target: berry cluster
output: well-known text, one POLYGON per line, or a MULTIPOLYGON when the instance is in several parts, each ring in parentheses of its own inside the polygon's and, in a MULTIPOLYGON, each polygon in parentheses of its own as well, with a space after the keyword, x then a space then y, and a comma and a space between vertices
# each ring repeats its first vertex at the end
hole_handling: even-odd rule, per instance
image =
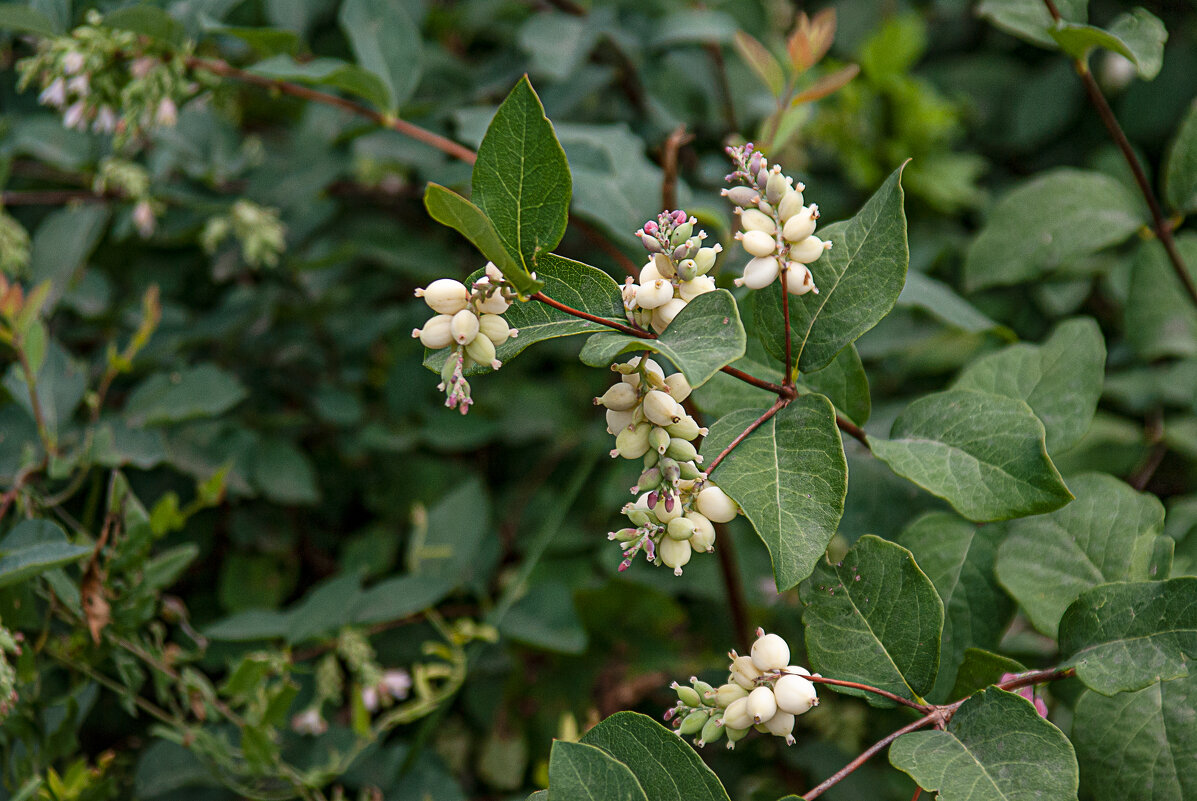
POLYGON ((701 230, 695 233, 696 218, 687 216, 683 210, 661 212, 656 221, 648 221, 636 234, 652 256, 640 272, 638 283, 628 278, 623 291, 624 308, 629 321, 645 329, 650 327, 659 334, 663 331, 691 299, 716 289, 714 279, 706 274, 711 270, 722 247, 717 244, 712 247, 701 246, 707 235, 701 230))
POLYGON ((497 371, 502 364, 496 357, 496 348, 518 334, 502 316, 517 295, 493 263, 487 263, 486 274, 468 288, 462 282, 446 278, 435 280, 428 286, 415 291, 436 314, 420 329, 414 329, 412 333, 427 349, 434 350, 450 347, 451 351, 441 370, 442 382, 438 387, 447 394, 446 407, 459 408, 462 414, 466 414, 472 402, 469 384, 464 377, 464 372, 475 364, 486 365, 497 371))
POLYGON ((807 678, 811 675, 804 667, 789 665, 790 649, 784 639, 759 628, 749 656, 739 656, 734 650, 729 653, 730 660, 728 681, 717 689, 693 676, 689 687, 674 682, 671 686, 680 699, 665 715, 665 720, 673 720, 678 735, 698 735, 694 742, 699 746, 715 741, 726 734, 730 749, 753 728, 760 732, 785 738, 788 745, 795 743, 793 732, 796 717, 819 705, 815 684, 807 678))
POLYGON ((751 257, 736 285, 758 290, 768 286, 780 277, 787 291, 795 296, 818 291, 808 265, 816 261, 832 244, 813 235, 820 212, 815 204, 804 206, 804 185, 783 174, 779 165, 769 166, 766 159, 749 144, 742 147, 728 147, 727 151, 735 165, 735 170, 726 178, 736 186, 721 191, 734 205, 742 229, 735 237, 751 257))
POLYGON ((678 576, 695 551, 712 552, 715 537, 714 522, 729 522, 738 512, 736 505, 698 469, 702 459, 692 441, 707 432, 681 406, 692 390, 681 372, 667 376, 654 360, 637 356, 627 362, 612 367, 622 378, 594 403, 606 407, 607 430, 617 437, 611 456, 634 460, 643 459, 644 471, 631 491, 642 495, 622 510, 634 525, 609 534, 609 539, 620 541, 625 557, 619 569, 626 570, 641 551, 649 561, 671 567, 678 576))

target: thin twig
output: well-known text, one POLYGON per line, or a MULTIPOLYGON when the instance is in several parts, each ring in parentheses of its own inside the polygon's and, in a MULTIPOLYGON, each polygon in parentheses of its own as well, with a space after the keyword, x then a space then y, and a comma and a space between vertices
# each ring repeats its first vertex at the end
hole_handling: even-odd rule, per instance
POLYGON ((711 42, 704 45, 715 67, 716 78, 719 88, 722 110, 728 133, 733 133, 739 130, 733 99, 734 97, 727 74, 726 63, 721 49, 718 44, 711 42))
MULTIPOLYGON (((721 368, 721 371, 744 382, 764 390, 770 391, 780 396, 787 396, 787 389, 779 385, 760 379, 734 367, 728 365, 721 368)), ((793 393, 790 393, 790 397, 793 397, 793 393)))
POLYGON ((871 452, 871 448, 864 430, 837 413, 836 416, 836 423, 838 428, 845 433, 849 434, 871 452))
MULTIPOLYGON (((1132 172, 1135 181, 1148 206, 1152 219, 1152 228, 1163 246, 1175 273, 1193 304, 1197 306, 1197 286, 1178 250, 1172 232, 1172 225, 1165 217, 1136 154, 1090 70, 1086 61, 1080 58, 1073 58, 1074 67, 1083 84, 1089 99, 1132 172)), ((1054 21, 1061 22, 1062 16, 1052 0, 1043 0, 1054 21)))
POLYGON ((68 189, 66 190, 17 190, 0 192, 0 206, 62 205, 80 202, 106 202, 119 196, 111 193, 99 193, 86 189, 68 189))
POLYGON ((637 328, 633 328, 611 320, 593 315, 555 300, 538 291, 530 296, 531 299, 536 300, 564 312, 588 321, 604 325, 626 334, 645 339, 656 339, 656 335, 637 328))
POLYGON ((15 348, 16 354, 26 382, 35 423, 40 439, 48 455, 57 455, 57 447, 50 436, 36 387, 36 376, 28 359, 23 342, 18 342, 15 348))
POLYGON ((680 148, 694 139, 694 135, 686 133, 686 126, 681 123, 667 138, 664 144, 662 154, 662 168, 663 174, 661 194, 663 210, 671 210, 677 208, 678 156, 680 148))
POLYGON ((706 472, 711 475, 721 462, 727 456, 752 433, 775 415, 791 401, 780 397, 772 406, 742 432, 720 453, 706 466, 706 472))
POLYGON ((924 727, 936 721, 936 714, 929 714, 891 733, 871 746, 826 780, 802 796, 805 801, 810 801, 822 795, 825 791, 839 782, 866 762, 873 756, 887 747, 895 740, 905 734, 924 727))
POLYGON ((898 703, 924 713, 928 712, 931 706, 919 703, 903 697, 886 690, 869 685, 856 682, 813 676, 802 676, 813 683, 820 683, 857 689, 885 697, 898 703))

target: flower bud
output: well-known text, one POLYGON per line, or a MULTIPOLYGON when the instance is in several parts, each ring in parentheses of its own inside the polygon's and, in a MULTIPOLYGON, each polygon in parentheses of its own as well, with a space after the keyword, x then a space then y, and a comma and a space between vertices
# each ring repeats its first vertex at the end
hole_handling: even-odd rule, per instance
POLYGON ((743 234, 740 240, 742 247, 753 257, 762 258, 772 256, 776 249, 776 241, 772 235, 758 230, 750 230, 743 234))
POLYGON ((775 693, 779 709, 790 714, 801 715, 808 711, 818 703, 817 694, 814 684, 802 676, 789 674, 781 676, 775 683, 775 693))
POLYGON ((746 696, 730 703, 722 716, 725 729, 739 729, 746 730, 753 725, 753 718, 748 712, 748 697, 746 696))
POLYGON ((702 490, 698 495, 696 502, 697 510, 714 523, 730 522, 738 513, 738 507, 720 488, 714 485, 710 485, 702 490))
POLYGON ((677 731, 681 735, 691 735, 699 733, 709 721, 710 718, 709 713, 703 710, 699 710, 690 713, 683 719, 677 731))
POLYGON ((475 336, 465 347, 467 355, 480 364, 487 364, 497 371, 502 363, 496 358, 496 351, 493 343, 487 336, 475 336))
POLYGON ((790 188, 791 180, 780 172, 771 172, 768 178, 765 189, 765 199, 770 203, 775 203, 779 202, 790 188))
POLYGON ((825 242, 814 236, 809 236, 792 246, 789 252, 789 259, 793 261, 808 264, 817 260, 825 250, 830 249, 831 242, 825 242))
POLYGON ((654 467, 650 467, 642 472, 637 481, 637 488, 642 487, 656 487, 661 481, 662 476, 660 468, 654 467))
POLYGON ((783 236, 788 242, 795 243, 800 242, 813 234, 816 228, 817 212, 817 206, 813 204, 803 208, 786 222, 783 231, 783 236))
POLYGON ((621 381, 613 385, 600 397, 594 399, 595 405, 601 405, 610 410, 622 412, 630 410, 637 405, 638 397, 635 389, 629 384, 621 381))
POLYGON ((637 526, 643 526, 652 521, 652 516, 648 511, 641 509, 633 508, 627 510, 625 513, 629 520, 631 522, 637 526))
POLYGON ((511 335, 511 330, 505 319, 498 314, 486 313, 479 318, 480 333, 490 340, 496 347, 503 344, 511 335))
POLYGON ((756 668, 762 672, 781 669, 787 665, 790 655, 789 646, 783 638, 776 634, 762 634, 754 642, 751 648, 751 658, 756 668))
POLYGON ((730 666, 731 680, 748 690, 755 688, 755 680, 761 675, 761 671, 756 667, 750 656, 739 656, 734 658, 730 666))
POLYGON ((700 274, 706 275, 714 266, 717 258, 717 254, 723 249, 718 244, 713 247, 701 247, 694 256, 694 260, 700 274))
POLYGON ((725 728, 718 723, 718 719, 715 715, 711 715, 701 730, 700 739, 701 744, 706 744, 718 741, 725 734, 725 728))
POLYGON ((646 249, 651 253, 656 253, 661 251, 661 244, 655 237, 642 230, 635 233, 646 249))
POLYGON ((690 511, 684 516, 694 524, 694 532, 690 539, 691 547, 698 552, 708 552, 713 550, 713 544, 716 538, 716 534, 713 524, 704 516, 696 512, 690 511))
POLYGON ((696 263, 692 258, 687 258, 679 263, 677 269, 677 275, 682 282, 686 282, 691 281, 698 277, 699 273, 696 263))
POLYGON ((641 284, 636 294, 636 301, 638 306, 643 309, 654 309, 665 304, 673 299, 673 286, 671 282, 662 278, 648 283, 641 284))
POLYGON ((654 267, 660 278, 670 279, 675 275, 675 269, 673 260, 667 255, 663 253, 656 253, 653 258, 654 267))
POLYGON ((813 291, 817 294, 818 291, 814 284, 813 276, 806 265, 796 262, 788 262, 785 279, 786 290, 791 294, 800 296, 813 291))
POLYGON ((415 296, 423 298, 428 306, 439 313, 453 315, 465 309, 469 298, 469 293, 464 284, 453 279, 443 278, 434 281, 426 287, 415 291, 415 296))
POLYGON ((791 188, 777 204, 777 212, 782 221, 786 222, 803 208, 804 198, 801 189, 791 188))
POLYGON ((790 713, 782 711, 777 711, 765 724, 768 732, 776 736, 780 736, 786 738, 787 744, 792 746, 795 741, 792 735, 795 722, 795 716, 790 713))
POLYGON ((747 700, 747 711, 755 724, 765 723, 775 715, 778 709, 775 696, 772 689, 766 686, 760 686, 752 690, 747 700))
POLYGON ((748 733, 748 729, 733 729, 729 728, 725 730, 728 741, 727 746, 728 750, 734 750, 735 743, 746 737, 748 733))
POLYGON ((666 428, 672 437, 678 437, 688 440, 692 440, 702 432, 702 430, 692 416, 687 415, 666 428))
POLYGON ((463 345, 471 343, 478 335, 480 328, 478 316, 472 311, 464 308, 453 315, 451 325, 451 330, 454 341, 463 345))
POLYGON ((623 542, 627 542, 639 538, 641 532, 636 528, 626 527, 610 534, 609 539, 623 542))
POLYGON ((753 289, 761 289, 771 284, 777 277, 779 270, 779 264, 777 258, 773 256, 751 259, 745 267, 743 277, 735 281, 737 286, 743 285, 753 289))
POLYGON ((737 206, 744 208, 754 205, 757 200, 759 193, 755 187, 745 186, 737 186, 721 190, 721 194, 731 202, 737 206))
POLYGON ((745 209, 740 216, 740 222, 744 231, 757 231, 762 232, 771 237, 776 233, 776 225, 774 221, 771 217, 756 209, 745 209))
POLYGON ((697 691, 691 687, 683 685, 675 681, 670 686, 677 694, 680 701, 687 706, 692 707, 697 707, 702 706, 702 701, 697 691))
POLYGON ((424 346, 432 350, 443 348, 451 344, 453 340, 451 329, 452 316, 445 314, 432 317, 427 321, 423 329, 413 329, 413 337, 418 337, 424 346))
POLYGON ((654 426, 649 433, 649 446, 655 450, 660 454, 664 454, 670 445, 670 437, 667 431, 663 427, 654 426))
POLYGON ((714 691, 714 695, 708 695, 709 699, 714 701, 717 706, 725 708, 735 701, 748 696, 748 690, 738 684, 730 682, 722 685, 714 691))
POLYGON ((666 537, 661 540, 657 553, 666 566, 674 569, 674 574, 678 576, 682 575, 682 569, 690 560, 693 551, 688 541, 666 537))
MULTIPOLYGON (((675 493, 666 493, 653 509, 654 513, 661 523, 666 524, 678 517, 682 516, 682 505, 680 500, 675 493)), ((668 474, 663 470, 663 472, 668 480, 668 474)))
POLYGON ((696 677, 692 676, 690 680, 692 686, 699 695, 705 699, 707 692, 713 692, 714 688, 709 683, 700 680, 696 677))
POLYGON ((649 260, 641 269, 639 275, 639 284, 645 284, 663 278, 655 265, 654 260, 649 260))
POLYGON ((640 423, 633 427, 622 429, 616 437, 616 453, 626 459, 637 459, 644 455, 649 449, 648 438, 651 425, 647 423, 640 423))
POLYGON ((609 409, 605 415, 608 434, 617 435, 620 430, 633 425, 635 421, 635 417, 633 411, 618 411, 609 409))
POLYGON ((644 456, 643 469, 649 469, 657 466, 660 459, 660 454, 650 447, 646 452, 644 456))
POLYGON ((653 329, 659 334, 663 332, 678 314, 686 306, 687 302, 680 298, 673 298, 660 307, 654 309, 651 324, 653 329))
POLYGON ((684 413, 677 402, 665 392, 658 390, 650 390, 643 398, 643 408, 646 419, 657 425, 665 427, 681 420, 684 413))
POLYGON ((667 528, 667 537, 677 540, 690 540, 695 531, 695 526, 694 522, 685 517, 677 517, 669 521, 667 528))
POLYGON ((677 246, 689 239, 693 231, 693 225, 688 221, 682 223, 675 228, 670 238, 671 245, 677 246))

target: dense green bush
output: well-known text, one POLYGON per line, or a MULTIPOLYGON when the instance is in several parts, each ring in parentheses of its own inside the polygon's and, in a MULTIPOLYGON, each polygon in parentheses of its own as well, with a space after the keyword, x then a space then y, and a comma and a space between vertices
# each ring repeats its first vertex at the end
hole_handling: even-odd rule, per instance
POLYGON ((1189 6, 1012 0, 830 3, 797 13, 786 3, 283 0, 31 0, 0 4, 0 591, 0 798, 514 798, 671 800, 910 798, 920 787, 945 799, 1190 798, 1197 794, 1197 678, 1197 240, 1185 215, 1197 212, 1197 17, 1189 6), (748 653, 757 625, 782 635, 788 652, 732 664, 745 685, 784 701, 777 669, 809 667, 821 704, 761 735, 742 737, 725 683, 729 647, 748 653), (474 336, 472 311, 428 352, 413 338, 434 312, 412 293, 446 276, 514 301, 503 316, 521 335, 474 336), (612 433, 640 402, 659 407, 615 445, 593 402, 614 383, 612 433), (757 180, 760 152, 807 188, 798 202, 780 177, 723 198, 722 187, 757 180), (670 307, 628 288, 654 252, 670 307), (814 200, 821 214, 813 242, 777 228, 814 200), (818 291, 781 292, 772 253, 790 254, 779 281, 810 275, 818 291), (670 374, 668 388, 647 370, 649 354, 670 374), (708 743, 696 751, 668 725, 708 743))

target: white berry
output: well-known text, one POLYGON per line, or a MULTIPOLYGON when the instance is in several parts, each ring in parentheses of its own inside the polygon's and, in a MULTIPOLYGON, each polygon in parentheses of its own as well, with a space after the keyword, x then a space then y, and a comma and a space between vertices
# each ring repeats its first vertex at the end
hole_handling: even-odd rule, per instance
POLYGON ((792 714, 799 715, 809 711, 817 702, 817 693, 813 683, 799 675, 782 675, 775 684, 774 689, 779 709, 792 714))
MULTIPOLYGON (((705 488, 698 494, 696 504, 699 512, 711 521, 717 523, 724 523, 733 520, 739 511, 736 505, 719 487, 712 485, 705 488)), ((785 664, 785 660, 781 664, 785 664)))
POLYGON ((752 660, 757 669, 763 672, 782 668, 788 663, 790 655, 789 647, 783 638, 776 634, 762 634, 753 644, 751 650, 752 660))
POLYGON ((434 281, 423 289, 417 289, 415 293, 417 297, 422 297, 430 308, 442 314, 455 314, 464 309, 468 303, 469 293, 464 284, 453 279, 443 278, 434 281))
POLYGON ((760 686, 752 690, 748 698, 748 712, 755 724, 767 723, 776 713, 778 708, 776 699, 773 690, 766 686, 760 686))

